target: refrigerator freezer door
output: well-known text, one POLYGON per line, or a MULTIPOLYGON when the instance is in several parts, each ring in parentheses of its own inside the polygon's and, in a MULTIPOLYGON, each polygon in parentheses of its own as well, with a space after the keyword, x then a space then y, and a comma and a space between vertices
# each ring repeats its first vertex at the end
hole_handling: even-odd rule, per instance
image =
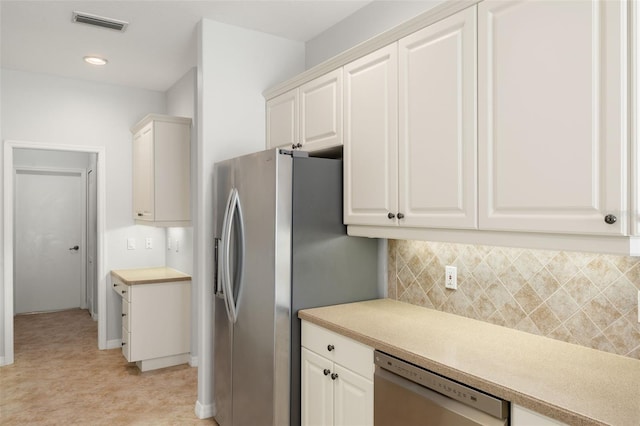
MULTIPOLYGON (((218 260, 218 294, 223 293, 223 297, 214 297, 214 352, 214 398, 215 412, 214 417, 219 425, 232 425, 232 359, 233 325, 228 319, 224 297, 226 292, 222 290, 221 263, 220 254, 218 260)), ((216 233, 215 238, 221 238, 228 196, 234 185, 234 161, 230 160, 215 165, 214 172, 214 216, 216 233)))
POLYGON ((291 197, 291 157, 278 154, 276 149, 238 158, 236 164, 234 185, 238 192, 239 202, 243 209, 245 249, 244 273, 243 284, 237 297, 240 301, 237 318, 233 328, 233 352, 232 375, 233 401, 233 426, 265 424, 288 424, 289 390, 287 386, 283 393, 275 391, 277 378, 282 374, 286 378, 281 381, 288 385, 288 353, 280 355, 277 345, 280 337, 287 342, 288 351, 290 303, 290 279, 287 271, 284 280, 276 279, 277 267, 281 257, 286 269, 290 271, 290 233, 291 197), (286 418, 279 418, 276 411, 277 399, 283 399, 286 404, 286 418), (280 249, 279 243, 280 233, 286 234, 287 246, 280 249), (281 219, 285 222, 285 229, 275 226, 281 219), (286 363, 286 371, 281 371, 279 364, 286 363), (284 321, 277 318, 286 317, 284 321))

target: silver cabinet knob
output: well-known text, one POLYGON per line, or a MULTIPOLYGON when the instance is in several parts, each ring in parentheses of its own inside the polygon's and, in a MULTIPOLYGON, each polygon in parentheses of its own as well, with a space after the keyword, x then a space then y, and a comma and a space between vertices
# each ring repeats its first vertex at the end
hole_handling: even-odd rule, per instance
POLYGON ((398 219, 403 219, 405 217, 403 213, 398 213, 397 216, 398 219))
POLYGON ((328 352, 329 351, 333 351, 335 349, 334 345, 329 344, 327 347, 328 352))
POLYGON ((332 375, 331 373, 331 378, 332 380, 336 380, 339 377, 337 373, 333 373, 332 375))
POLYGON ((609 214, 604 217, 604 219, 605 223, 609 224, 613 224, 617 221, 617 217, 615 215, 609 214))
POLYGON ((324 369, 323 372, 325 376, 329 375, 330 374, 330 370, 328 369, 324 369))
POLYGON ((393 219, 395 218, 395 214, 390 212, 389 212, 387 216, 389 219, 393 219))

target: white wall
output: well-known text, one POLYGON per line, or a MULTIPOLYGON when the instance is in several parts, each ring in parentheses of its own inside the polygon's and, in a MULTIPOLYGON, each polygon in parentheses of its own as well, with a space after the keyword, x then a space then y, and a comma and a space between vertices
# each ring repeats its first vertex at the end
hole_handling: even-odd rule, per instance
MULTIPOLYGON (((196 114, 197 102, 196 69, 194 68, 189 71, 166 92, 167 106, 167 114, 175 116, 187 117, 192 119, 191 140, 191 187, 194 192, 196 181, 196 143, 197 139, 196 114)), ((166 265, 189 274, 193 274, 193 227, 184 228, 167 228, 167 241, 171 240, 171 247, 167 246, 166 257, 166 265)), ((192 192, 191 203, 192 219, 195 209, 195 193, 192 192)), ((195 295, 196 291, 191 293, 195 295)))
POLYGON ((443 2, 445 0, 424 0, 420 1, 374 1, 369 4, 306 43, 306 69, 311 68, 332 57, 402 23, 443 2))
MULTIPOLYGON (((4 69, 1 74, 1 107, 2 139, 72 145, 106 147, 106 200, 105 271, 128 268, 165 265, 165 233, 163 229, 134 225, 132 217, 131 174, 131 135, 128 129, 149 112, 164 113, 166 109, 165 93, 157 92, 75 80, 35 73, 30 73, 4 69), (136 239, 138 249, 133 251, 126 250, 126 240, 129 236, 136 239), (154 249, 144 250, 144 237, 154 237, 154 249)), ((107 290, 107 339, 118 339, 121 334, 119 313, 120 305, 114 292, 107 290)), ((0 322, 4 321, 4 300, 0 305, 0 322)), ((0 295, 4 294, 3 275, 0 275, 0 295)), ((0 356, 4 356, 4 339, 0 339, 0 356)), ((109 277, 98 277, 110 283, 109 277)), ((3 208, 0 212, 0 220, 3 220, 3 208)), ((4 323, 0 323, 0 330, 4 331, 4 323)), ((0 160, 0 168, 4 167, 0 160)))
POLYGON ((294 76, 304 70, 304 45, 300 43, 204 19, 199 25, 198 44, 198 78, 197 205, 194 218, 195 257, 194 262, 194 277, 200 294, 209 297, 200 297, 199 316, 199 340, 198 399, 195 410, 199 417, 210 417, 213 413, 213 359, 212 355, 213 329, 212 319, 213 259, 213 166, 214 162, 265 149, 265 101, 262 95, 263 91, 278 83, 294 76))
MULTIPOLYGON (((167 114, 177 116, 192 118, 191 139, 191 211, 192 221, 196 205, 195 189, 197 180, 196 170, 197 132, 196 120, 197 96, 197 86, 196 82, 197 70, 192 68, 166 92, 167 106, 167 114)), ((167 266, 192 275, 193 271, 193 227, 185 227, 183 228, 167 228, 166 235, 167 241, 166 262, 167 266)), ((191 298, 192 302, 191 323, 191 353, 192 361, 196 361, 198 352, 198 303, 199 297, 198 286, 192 284, 191 298)))

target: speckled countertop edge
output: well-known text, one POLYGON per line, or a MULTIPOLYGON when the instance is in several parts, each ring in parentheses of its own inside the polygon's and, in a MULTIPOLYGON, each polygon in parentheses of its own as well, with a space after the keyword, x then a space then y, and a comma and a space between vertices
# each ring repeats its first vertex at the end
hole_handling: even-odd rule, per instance
POLYGON ((640 361, 475 320, 387 299, 369 301, 303 310, 297 314, 300 318, 324 327, 382 351, 560 421, 573 425, 640 425, 640 361))
POLYGON ((156 267, 154 268, 142 268, 118 270, 113 270, 110 272, 124 282, 124 284, 129 285, 151 284, 156 283, 182 281, 187 281, 191 280, 191 276, 169 267, 156 267))

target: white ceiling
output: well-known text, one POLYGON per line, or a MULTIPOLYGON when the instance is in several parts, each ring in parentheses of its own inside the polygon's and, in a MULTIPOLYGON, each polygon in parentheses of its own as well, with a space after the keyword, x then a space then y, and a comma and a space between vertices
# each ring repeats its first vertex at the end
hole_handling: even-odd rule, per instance
POLYGON ((129 0, 107 1, 88 0, 80 1, 14 1, 0 0, 1 31, 1 68, 46 73, 61 76, 153 90, 164 91, 196 64, 196 25, 203 18, 251 29, 302 42, 309 40, 366 5, 371 1, 238 1, 163 1, 157 0, 133 1, 129 0), (130 22, 124 33, 71 22, 72 11, 79 11, 130 22), (109 64, 101 68, 85 64, 82 58, 87 55, 97 55, 109 59, 109 64))

